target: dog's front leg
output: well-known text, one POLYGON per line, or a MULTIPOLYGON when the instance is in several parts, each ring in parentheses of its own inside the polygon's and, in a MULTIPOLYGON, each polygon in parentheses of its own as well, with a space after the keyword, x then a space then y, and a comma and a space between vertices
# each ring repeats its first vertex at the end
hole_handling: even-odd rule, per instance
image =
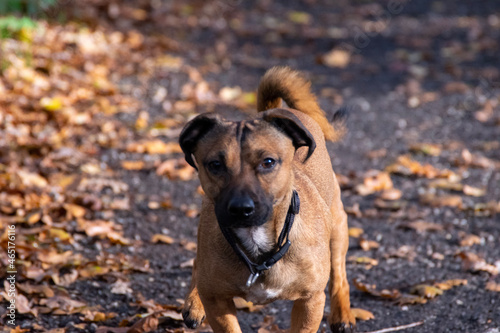
POLYGON ((232 298, 225 298, 213 297, 203 298, 202 296, 202 301, 206 311, 207 320, 211 327, 214 332, 241 333, 241 330, 237 319, 236 312, 236 308, 234 302, 232 298))
POLYGON ((325 295, 324 291, 315 292, 310 298, 296 300, 294 303, 291 316, 291 326, 290 333, 296 333, 317 332, 323 317, 325 301, 325 295))
POLYGON ((332 332, 337 333, 350 333, 355 332, 355 319, 350 310, 349 286, 346 275, 345 260, 348 247, 347 217, 343 211, 332 216, 339 218, 335 224, 336 228, 332 231, 331 248, 331 272, 329 284, 329 290, 331 306, 331 310, 328 319, 332 332))
POLYGON ((185 301, 182 313, 184 321, 186 326, 193 329, 197 327, 202 323, 205 318, 205 311, 198 292, 197 283, 197 277, 196 258, 193 264, 192 274, 192 278, 189 292, 185 299, 185 301))

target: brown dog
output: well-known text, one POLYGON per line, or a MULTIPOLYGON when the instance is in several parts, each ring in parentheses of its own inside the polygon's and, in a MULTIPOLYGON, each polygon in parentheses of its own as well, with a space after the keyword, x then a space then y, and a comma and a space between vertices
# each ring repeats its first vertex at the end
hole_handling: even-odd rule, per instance
POLYGON ((233 297, 238 296, 257 303, 266 303, 279 299, 294 300, 291 321, 291 332, 317 332, 323 316, 325 301, 324 289, 329 279, 329 293, 331 312, 328 317, 333 332, 354 332, 355 320, 350 310, 349 289, 345 269, 345 258, 348 246, 347 220, 340 197, 340 191, 325 144, 325 139, 334 140, 340 135, 327 120, 310 89, 310 83, 297 72, 285 67, 274 67, 267 72, 261 81, 258 92, 258 111, 262 111, 254 119, 238 122, 227 121, 215 113, 202 114, 189 122, 181 133, 180 144, 188 162, 199 171, 200 182, 205 193, 198 230, 198 249, 192 275, 191 289, 186 298, 183 313, 186 326, 193 328, 199 325, 206 317, 214 332, 241 332, 237 319, 233 297), (282 98, 290 108, 281 108, 282 98))

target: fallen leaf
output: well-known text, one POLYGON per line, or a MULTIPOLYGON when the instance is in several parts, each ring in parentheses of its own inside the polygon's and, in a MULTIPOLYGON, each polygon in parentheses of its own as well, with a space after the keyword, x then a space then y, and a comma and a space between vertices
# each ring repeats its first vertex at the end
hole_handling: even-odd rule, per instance
POLYGON ((470 186, 468 185, 464 185, 463 188, 463 193, 470 196, 479 197, 483 196, 486 194, 486 190, 484 189, 479 188, 470 186))
POLYGON ((375 207, 386 210, 395 211, 399 210, 407 206, 407 202, 405 201, 400 200, 390 201, 386 201, 379 198, 374 201, 374 203, 375 207))
POLYGON ((167 244, 172 244, 176 241, 173 238, 167 235, 161 234, 154 234, 151 239, 152 244, 153 243, 157 243, 161 242, 167 244))
POLYGON ((416 221, 405 223, 398 226, 401 228, 412 229, 417 231, 419 233, 423 233, 429 231, 443 231, 444 229, 442 225, 436 223, 419 220, 420 221, 416 221))
POLYGON ((233 101, 240 97, 242 93, 241 87, 237 86, 235 87, 223 87, 219 92, 219 98, 224 102, 228 102, 233 101))
POLYGON ((357 238, 361 236, 362 233, 363 235, 364 230, 362 228, 352 227, 348 229, 349 236, 355 238, 357 238))
POLYGON ((355 203, 353 206, 349 207, 350 206, 345 206, 345 212, 350 215, 352 215, 356 217, 362 217, 363 215, 363 214, 360 209, 359 203, 355 203))
POLYGON ((450 178, 455 179, 460 178, 455 173, 449 170, 440 170, 436 168, 429 164, 422 164, 412 159, 406 155, 402 155, 397 158, 396 162, 386 167, 385 170, 386 172, 404 175, 407 176, 415 175, 413 176, 423 177, 431 179, 436 178, 450 178))
POLYGON ((178 143, 174 142, 170 142, 166 143, 161 140, 151 140, 149 141, 135 142, 128 145, 127 147, 127 151, 131 152, 153 154, 166 154, 181 153, 182 151, 178 143))
POLYGON ((104 313, 104 312, 87 309, 86 309, 81 312, 84 316, 84 320, 87 321, 94 322, 98 322, 105 321, 109 319, 115 318, 117 315, 116 313, 104 313))
POLYGON ((440 145, 436 144, 426 143, 418 143, 410 146, 410 151, 415 152, 424 153, 422 154, 433 156, 439 156, 441 153, 441 149, 440 145))
POLYGON ((467 234, 463 232, 461 232, 460 234, 459 232, 460 243, 459 241, 460 246, 464 247, 468 247, 472 246, 476 244, 481 244, 481 237, 471 234, 467 234))
POLYGON ((376 318, 375 317, 372 312, 359 308, 351 308, 351 312, 357 320, 360 320, 364 321, 372 319, 376 318))
POLYGON ((145 162, 140 160, 138 161, 121 161, 121 165, 123 169, 128 170, 141 170, 145 168, 145 162))
POLYGON ((368 257, 358 257, 352 256, 348 258, 349 263, 350 262, 353 262, 359 264, 364 264, 370 267, 378 265, 378 260, 368 257))
POLYGON ((396 303, 401 306, 406 305, 420 304, 424 304, 427 303, 427 299, 425 297, 414 295, 403 295, 396 300, 396 303))
POLYGON ((97 328, 96 333, 127 333, 129 329, 128 327, 112 327, 102 326, 97 328))
POLYGON ((493 281, 489 281, 486 285, 486 289, 490 291, 499 292, 500 292, 500 283, 496 283, 493 281))
POLYGON ((325 54, 321 57, 321 62, 325 65, 329 67, 340 68, 345 68, 349 64, 351 57, 350 53, 344 50, 340 49, 334 49, 329 52, 325 54))
POLYGON ((356 190, 360 195, 364 196, 380 191, 387 190, 393 188, 393 184, 391 179, 388 173, 386 172, 375 170, 370 170, 365 174, 363 183, 356 186, 356 190))
POLYGON ((250 312, 254 312, 259 311, 264 307, 261 305, 255 305, 251 302, 247 301, 242 298, 238 297, 234 297, 233 300, 237 309, 240 310, 244 310, 250 312))
POLYGON ((439 196, 431 193, 421 194, 420 199, 421 203, 424 204, 429 205, 433 207, 445 207, 443 206, 462 208, 463 204, 462 197, 457 195, 447 195, 439 196))
POLYGON ((380 195, 380 199, 392 201, 398 200, 402 197, 402 193, 401 190, 394 188, 390 188, 392 189, 387 189, 382 191, 380 195))
POLYGON ((376 249, 380 247, 380 244, 377 242, 372 240, 368 240, 363 237, 360 237, 359 240, 359 244, 361 248, 365 251, 368 251, 372 249, 376 249))
POLYGON ((442 295, 443 291, 440 288, 433 286, 422 284, 412 287, 412 288, 410 292, 417 295, 430 299, 434 298, 439 295, 442 295))
POLYGON ((130 286, 131 283, 129 281, 125 281, 118 279, 116 282, 111 285, 111 293, 116 294, 128 295, 132 295, 133 291, 130 286))
POLYGON ((457 254, 462 259, 462 263, 463 269, 474 272, 483 271, 487 272, 492 275, 497 275, 499 272, 499 268, 494 265, 488 264, 484 259, 480 258, 477 254, 470 252, 463 252, 463 251, 457 254))
POLYGON ((397 290, 391 290, 385 289, 381 291, 377 291, 376 289, 376 285, 374 284, 368 284, 364 283, 359 279, 355 278, 354 280, 353 278, 353 283, 356 288, 357 289, 361 291, 369 294, 373 296, 378 297, 390 299, 396 299, 400 296, 400 292, 397 290))
POLYGON ((452 280, 448 280, 441 282, 436 283, 433 285, 442 290, 448 290, 456 286, 467 285, 468 283, 468 281, 464 279, 450 279, 452 280))
POLYGON ((153 331, 157 329, 158 327, 159 321, 158 319, 161 314, 161 312, 157 312, 152 314, 151 314, 141 319, 133 325, 130 329, 125 332, 130 333, 144 333, 153 331))

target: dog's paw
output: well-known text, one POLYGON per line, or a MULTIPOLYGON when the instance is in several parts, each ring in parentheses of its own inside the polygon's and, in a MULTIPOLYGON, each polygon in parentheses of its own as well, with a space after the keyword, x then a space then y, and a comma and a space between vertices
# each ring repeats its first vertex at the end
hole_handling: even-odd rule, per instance
POLYGON ((352 333, 356 332, 356 328, 355 324, 349 323, 335 323, 337 324, 332 324, 330 327, 332 332, 335 333, 352 333))
POLYGON ((182 315, 186 326, 191 329, 194 329, 201 325, 205 318, 204 314, 200 316, 193 315, 192 310, 191 312, 188 308, 187 310, 183 310, 182 315))

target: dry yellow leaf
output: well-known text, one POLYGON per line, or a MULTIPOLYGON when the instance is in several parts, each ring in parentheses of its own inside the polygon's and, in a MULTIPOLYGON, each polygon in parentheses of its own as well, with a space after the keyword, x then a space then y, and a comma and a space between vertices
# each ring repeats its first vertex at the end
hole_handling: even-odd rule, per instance
POLYGON ((467 285, 468 281, 465 279, 450 279, 452 280, 448 280, 441 282, 433 284, 438 288, 442 290, 448 290, 456 286, 465 285, 467 285))
POLYGON ((413 287, 410 292, 417 295, 430 299, 434 298, 439 295, 442 295, 443 291, 439 288, 433 286, 422 284, 423 285, 418 285, 413 287))
POLYGON ((352 227, 348 229, 349 236, 354 238, 358 238, 362 233, 363 235, 364 230, 362 228, 352 227))
POLYGON ((372 312, 359 308, 351 308, 351 311, 355 318, 358 320, 366 321, 367 320, 374 319, 375 317, 372 312))
POLYGON ((152 244, 153 243, 157 243, 161 242, 167 244, 172 244, 176 241, 173 238, 167 235, 161 234, 154 234, 151 239, 152 244))
POLYGON ((490 291, 499 292, 500 292, 500 283, 496 283, 493 281, 489 281, 486 285, 486 289, 490 291))
POLYGON ((121 164, 122 168, 128 170, 140 170, 144 169, 145 166, 145 162, 140 160, 138 161, 122 161, 121 164))
POLYGON ((325 66, 331 67, 344 68, 349 64, 351 56, 350 53, 344 50, 338 49, 334 49, 329 52, 325 54, 321 57, 321 60, 325 66))
POLYGON ((376 170, 370 170, 365 174, 363 183, 356 186, 356 189, 359 194, 364 196, 380 191, 387 190, 393 188, 393 184, 389 174, 387 172, 376 170))
POLYGON ((264 307, 261 305, 255 305, 251 302, 247 301, 242 298, 238 297, 234 297, 233 300, 237 309, 241 310, 245 310, 250 312, 254 312, 259 311, 264 307))
POLYGON ((479 197, 483 196, 486 194, 486 190, 484 189, 479 188, 470 186, 468 185, 464 185, 463 188, 463 193, 470 196, 479 197))

